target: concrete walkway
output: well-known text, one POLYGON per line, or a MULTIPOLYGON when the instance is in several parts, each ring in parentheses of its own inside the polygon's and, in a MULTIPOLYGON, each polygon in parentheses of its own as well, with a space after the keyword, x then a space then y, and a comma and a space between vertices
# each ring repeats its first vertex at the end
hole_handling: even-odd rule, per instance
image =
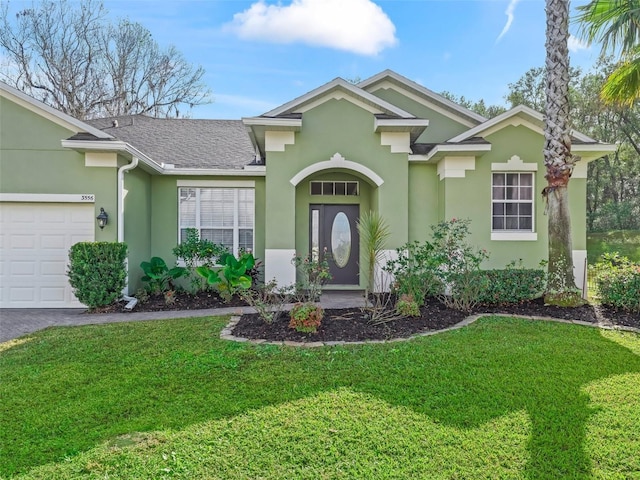
MULTIPOLYGON (((195 317, 201 317, 218 315, 239 314, 255 311, 250 307, 232 307, 230 308, 151 312, 112 313, 104 314, 87 314, 85 309, 0 309, 0 343, 52 326, 73 326, 110 323, 195 317)), ((363 306, 363 292, 350 292, 332 291, 323 293, 320 304, 324 308, 345 308, 363 306)))

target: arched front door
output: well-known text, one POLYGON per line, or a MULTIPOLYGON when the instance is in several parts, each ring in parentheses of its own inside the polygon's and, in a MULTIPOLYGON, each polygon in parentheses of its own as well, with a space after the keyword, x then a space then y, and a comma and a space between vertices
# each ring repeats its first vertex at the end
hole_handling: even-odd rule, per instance
POLYGON ((359 217, 359 205, 342 205, 325 204, 321 205, 310 205, 310 251, 314 257, 328 252, 327 258, 332 279, 329 283, 341 285, 359 285, 359 236, 357 228, 357 221, 359 217))

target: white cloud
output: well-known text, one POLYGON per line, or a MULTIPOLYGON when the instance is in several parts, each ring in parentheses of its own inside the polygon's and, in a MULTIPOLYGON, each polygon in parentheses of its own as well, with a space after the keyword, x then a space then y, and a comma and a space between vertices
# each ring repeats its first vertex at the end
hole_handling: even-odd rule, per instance
POLYGON ((589 44, 572 35, 569 35, 568 42, 568 47, 569 51, 573 52, 577 52, 581 50, 587 50, 590 48, 589 44))
POLYGON ((504 35, 508 32, 513 22, 514 18, 514 14, 515 8, 517 4, 520 0, 511 0, 505 12, 507 19, 506 23, 503 29, 497 38, 496 43, 500 41, 504 35))
POLYGON ((381 8, 370 0, 294 0, 288 5, 269 5, 263 0, 259 0, 243 12, 235 14, 232 22, 225 27, 229 30, 235 32, 240 38, 278 43, 293 43, 298 42, 353 52, 358 54, 372 56, 380 53, 383 49, 397 44, 394 25, 381 8))

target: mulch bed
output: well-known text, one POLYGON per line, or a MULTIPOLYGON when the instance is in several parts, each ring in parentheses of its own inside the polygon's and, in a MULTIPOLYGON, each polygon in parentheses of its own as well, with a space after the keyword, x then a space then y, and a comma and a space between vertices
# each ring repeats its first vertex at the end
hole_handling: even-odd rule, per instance
MULTIPOLYGON (((264 339, 272 341, 318 342, 339 341, 385 340, 392 338, 405 338, 421 332, 440 330, 454 325, 468 316, 468 314, 449 309, 436 299, 429 298, 421 309, 420 317, 404 318, 374 325, 370 321, 368 312, 360 308, 336 309, 327 309, 321 326, 316 334, 300 333, 288 327, 289 319, 285 312, 279 320, 268 325, 255 314, 244 314, 232 332, 235 336, 253 339, 264 339)), ((518 304, 498 306, 480 306, 471 313, 499 313, 541 317, 547 317, 640 328, 640 314, 621 311, 598 305, 586 305, 575 308, 567 308, 546 306, 541 298, 518 304)), ((172 303, 167 305, 162 295, 152 295, 144 302, 139 302, 133 311, 150 311, 193 310, 226 307, 246 306, 246 302, 236 295, 227 303, 216 292, 206 292, 195 295, 184 292, 177 292, 172 303)), ((120 303, 94 313, 123 312, 124 303, 120 303)))
MULTIPOLYGON (((342 309, 327 309, 321 325, 316 334, 300 333, 288 327, 289 321, 287 315, 268 326, 257 314, 244 314, 232 332, 234 336, 255 339, 264 339, 272 341, 317 342, 340 341, 386 340, 393 338, 405 338, 423 332, 439 330, 453 326, 469 315, 447 308, 435 299, 429 299, 422 308, 420 317, 404 318, 372 326, 367 311, 358 308, 342 309)), ((640 329, 640 315, 617 311, 598 306, 587 305, 575 308, 566 308, 545 306, 542 298, 520 304, 503 306, 479 307, 472 313, 500 313, 583 321, 591 323, 603 322, 609 324, 631 326, 640 329)))

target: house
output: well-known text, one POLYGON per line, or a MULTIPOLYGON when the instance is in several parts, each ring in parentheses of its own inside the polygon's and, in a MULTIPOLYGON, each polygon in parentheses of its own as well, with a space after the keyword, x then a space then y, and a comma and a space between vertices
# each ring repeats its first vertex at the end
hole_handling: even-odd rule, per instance
MULTIPOLYGON (((534 266, 547 257, 547 220, 540 192, 545 184, 543 158, 543 116, 522 105, 489 120, 388 69, 355 85, 339 78, 262 115, 236 120, 154 119, 138 115, 81 122, 55 110, 6 85, 0 83, 0 200, 2 248, 1 307, 78 307, 66 280, 67 250, 76 241, 125 241, 129 248, 129 291, 134 292, 140 285, 140 262, 156 255, 173 262, 172 250, 187 228, 197 228, 202 236, 234 250, 251 249, 264 263, 265 278, 285 284, 295 282, 294 254, 326 249, 334 252, 332 288, 354 289, 364 287, 356 222, 363 211, 377 210, 390 226, 389 253, 408 241, 429 239, 431 225, 448 218, 471 218, 472 242, 492 253, 486 268, 501 268, 512 260, 523 259, 525 265, 534 266), (99 228, 96 218, 103 208, 108 217, 107 225, 99 228)), ((574 170, 570 186, 574 262, 580 279, 586 255, 585 214, 587 163, 616 149, 573 131, 573 153, 583 157, 574 170)))

